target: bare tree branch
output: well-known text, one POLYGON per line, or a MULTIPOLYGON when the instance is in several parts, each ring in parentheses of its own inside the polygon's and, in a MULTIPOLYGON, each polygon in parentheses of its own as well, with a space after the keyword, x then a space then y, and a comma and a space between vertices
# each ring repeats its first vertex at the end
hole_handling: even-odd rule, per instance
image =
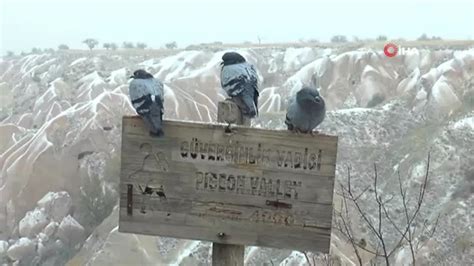
POLYGON ((304 251, 303 253, 306 259, 307 263, 311 266, 312 265, 307 253, 307 251, 304 251))
MULTIPOLYGON (((360 266, 362 266, 362 260, 356 245, 356 242, 353 236, 351 227, 349 221, 346 222, 343 216, 341 214, 341 219, 344 226, 344 228, 346 232, 349 237, 350 242, 355 253, 360 266)), ((349 215, 347 205, 347 201, 345 197, 343 197, 343 200, 345 212, 345 217, 349 217, 349 215)), ((348 183, 350 184, 350 177, 348 183)))
POLYGON ((374 194, 378 207, 378 234, 379 240, 381 244, 384 255, 385 261, 386 261, 386 265, 389 265, 389 257, 387 253, 387 249, 384 237, 383 238, 382 225, 383 220, 382 217, 382 206, 383 204, 381 198, 378 194, 377 190, 377 186, 378 176, 376 164, 374 162, 374 194))
POLYGON ((419 238, 423 236, 430 238, 434 235, 439 221, 439 215, 434 225, 429 227, 426 219, 422 228, 415 225, 415 220, 417 220, 426 192, 429 174, 430 160, 430 152, 428 156, 425 175, 419 188, 413 208, 409 208, 412 202, 408 196, 408 188, 404 186, 399 170, 398 173, 399 193, 401 198, 403 217, 401 220, 392 218, 395 216, 390 213, 386 205, 396 197, 393 194, 388 196, 382 196, 378 188, 379 182, 379 177, 376 163, 374 166, 373 194, 376 202, 376 210, 375 218, 371 218, 363 209, 360 200, 361 196, 371 187, 369 186, 365 187, 357 196, 352 185, 351 169, 348 166, 347 185, 340 184, 341 188, 341 193, 337 194, 342 197, 341 208, 341 212, 335 212, 339 218, 335 223, 335 227, 351 244, 358 259, 360 265, 362 265, 359 249, 364 250, 376 257, 374 258, 383 257, 386 265, 390 265, 390 259, 397 250, 402 246, 404 242, 408 244, 410 249, 412 260, 412 264, 415 265, 416 261, 415 253, 419 250, 421 240, 419 238), (376 237, 375 251, 367 249, 364 245, 360 245, 355 238, 349 216, 349 201, 354 206, 364 224, 372 235, 376 237), (386 238, 387 226, 393 227, 400 238, 395 243, 389 246, 386 238), (388 220, 388 225, 384 223, 384 219, 388 220))

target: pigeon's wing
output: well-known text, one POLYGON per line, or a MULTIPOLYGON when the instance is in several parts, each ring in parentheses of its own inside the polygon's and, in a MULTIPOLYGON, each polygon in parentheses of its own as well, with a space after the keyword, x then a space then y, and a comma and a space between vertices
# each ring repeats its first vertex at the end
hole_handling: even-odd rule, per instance
POLYGON ((129 93, 132 104, 136 110, 145 103, 147 97, 153 96, 153 99, 160 101, 160 104, 163 105, 164 99, 164 90, 163 83, 156 79, 135 79, 130 82, 129 88, 129 93))
POLYGON ((250 64, 246 63, 246 70, 248 74, 250 80, 253 86, 255 86, 255 89, 259 89, 257 87, 258 79, 258 75, 256 70, 254 66, 250 64))
POLYGON ((296 113, 296 103, 293 99, 289 104, 288 107, 285 120, 285 124, 287 125, 288 130, 292 130, 295 128, 294 121, 293 121, 295 117, 296 113))
POLYGON ((162 103, 164 102, 164 86, 162 82, 160 80, 156 79, 149 80, 152 84, 153 95, 158 96, 162 103))
POLYGON ((240 94, 236 97, 234 97, 234 101, 238 99, 237 103, 239 106, 242 112, 242 114, 251 118, 255 117, 258 113, 257 103, 255 101, 255 91, 252 89, 247 89, 249 90, 245 90, 240 94), (240 106, 239 102, 241 102, 240 106))
POLYGON ((254 66, 249 64, 247 69, 249 74, 250 80, 250 84, 253 90, 253 100, 255 105, 257 109, 257 114, 258 112, 258 100, 259 96, 258 85, 258 75, 256 70, 254 66))
POLYGON ((239 63, 241 64, 228 65, 223 67, 221 73, 221 82, 222 88, 226 91, 227 95, 235 99, 236 100, 244 115, 251 117, 255 117, 258 112, 258 81, 256 69, 251 64, 245 63, 239 63))
POLYGON ((142 105, 146 102, 150 95, 154 95, 154 89, 152 85, 151 87, 151 83, 146 80, 142 79, 133 79, 130 84, 129 87, 129 91, 130 99, 134 108, 138 111, 142 105))
POLYGON ((158 136, 162 135, 162 128, 163 102, 163 84, 157 80, 151 79, 133 79, 129 86, 129 93, 132 104, 137 112, 143 119, 146 125, 153 134, 158 136))
POLYGON ((163 135, 162 124, 162 115, 163 115, 161 102, 151 102, 148 107, 148 112, 142 114, 143 120, 153 135, 157 136, 161 136, 163 135))
POLYGON ((289 130, 293 130, 294 128, 293 123, 292 125, 291 119, 288 114, 287 112, 285 122, 286 126, 287 124, 287 129, 289 130))
MULTIPOLYGON (((311 115, 310 126, 310 130, 312 130, 322 123, 325 118, 326 112, 326 110, 325 105, 323 109, 317 110, 311 115)), ((323 99, 322 99, 323 101, 325 100, 323 99)))
POLYGON ((234 97, 238 95, 246 89, 247 85, 250 80, 250 77, 247 64, 242 63, 238 64, 223 66, 221 72, 221 85, 222 87, 230 97, 234 97))

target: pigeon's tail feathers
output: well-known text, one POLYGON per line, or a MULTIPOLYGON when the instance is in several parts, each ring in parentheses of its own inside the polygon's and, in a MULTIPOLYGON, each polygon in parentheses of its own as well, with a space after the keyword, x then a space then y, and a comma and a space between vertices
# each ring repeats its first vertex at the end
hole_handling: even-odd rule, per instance
POLYGON ((160 97, 156 95, 146 95, 136 99, 131 102, 135 107, 138 114, 142 117, 144 122, 152 135, 159 136, 163 135, 162 126, 163 107, 163 103, 160 97))
POLYGON ((163 135, 162 122, 163 110, 162 103, 158 101, 155 101, 150 104, 149 110, 148 112, 143 114, 143 119, 145 123, 149 129, 151 134, 155 136, 161 136, 163 135))
POLYGON ((257 104, 256 100, 258 96, 255 96, 255 94, 245 93, 245 92, 241 94, 241 99, 243 104, 242 109, 242 114, 251 118, 255 117, 258 113, 257 104))
POLYGON ((286 126, 287 124, 287 128, 288 130, 292 130, 294 129, 294 125, 293 125, 289 116, 287 112, 285 122, 286 126))
POLYGON ((253 98, 256 109, 256 113, 258 116, 258 103, 259 93, 257 88, 255 86, 254 90, 254 94, 253 98))

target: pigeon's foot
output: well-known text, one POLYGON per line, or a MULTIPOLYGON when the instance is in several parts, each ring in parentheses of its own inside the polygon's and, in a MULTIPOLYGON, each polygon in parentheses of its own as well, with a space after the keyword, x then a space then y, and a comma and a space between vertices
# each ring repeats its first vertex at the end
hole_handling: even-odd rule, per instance
POLYGON ((300 135, 301 133, 301 131, 295 128, 294 128, 290 130, 293 134, 300 135))
POLYGON ((242 114, 244 115, 243 116, 250 118, 255 118, 257 116, 257 112, 255 110, 251 110, 242 114))
POLYGON ((231 123, 228 123, 227 127, 224 129, 225 134, 232 134, 233 132, 232 133, 231 123))
POLYGON ((162 137, 164 135, 163 131, 160 130, 156 132, 150 131, 149 134, 150 136, 155 137, 162 137))
POLYGON ((319 135, 321 133, 317 130, 314 130, 309 133, 313 136, 319 135))

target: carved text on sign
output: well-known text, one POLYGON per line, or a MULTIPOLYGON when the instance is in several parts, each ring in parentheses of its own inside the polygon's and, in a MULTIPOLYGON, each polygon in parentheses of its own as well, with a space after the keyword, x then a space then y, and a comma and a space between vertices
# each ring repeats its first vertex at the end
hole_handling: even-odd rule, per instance
POLYGON ((298 181, 275 179, 267 177, 236 175, 222 173, 204 172, 200 171, 196 172, 195 185, 196 190, 218 192, 224 192, 247 195, 253 195, 265 197, 278 197, 290 199, 298 199, 298 189, 302 187, 302 182, 298 181))
POLYGON ((273 167, 295 169, 304 170, 319 171, 321 168, 322 149, 311 150, 307 148, 300 150, 288 150, 272 147, 266 147, 260 143, 253 146, 243 143, 237 142, 230 144, 225 144, 206 142, 201 141, 194 137, 191 141, 182 141, 180 145, 180 158, 186 160, 210 161, 226 163, 260 165, 268 167, 273 167))
POLYGON ((332 202, 337 153, 337 137, 325 135, 294 134, 285 130, 272 130, 235 126, 227 133, 227 125, 163 120, 164 136, 159 138, 150 137, 148 131, 140 117, 124 117, 122 130, 119 231, 123 232, 202 240, 231 244, 260 246, 329 252, 332 218, 332 202))
POLYGON ((294 223, 295 219, 293 215, 288 213, 280 212, 275 212, 267 210, 257 210, 251 214, 250 220, 257 222, 268 223, 278 224, 285 225, 291 225, 294 223))

